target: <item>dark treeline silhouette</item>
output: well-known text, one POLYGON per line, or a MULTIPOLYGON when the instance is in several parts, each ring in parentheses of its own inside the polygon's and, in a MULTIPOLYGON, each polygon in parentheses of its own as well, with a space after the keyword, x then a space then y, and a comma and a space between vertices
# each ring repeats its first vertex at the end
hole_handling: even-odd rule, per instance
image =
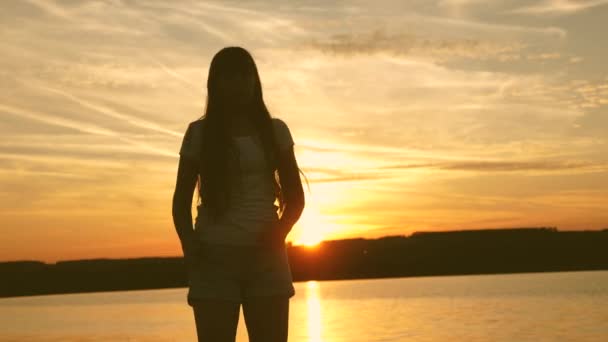
MULTIPOLYGON (((447 275, 482 274, 592 270, 608 270, 608 229, 593 231, 560 231, 552 227, 493 229, 434 232, 416 232, 409 236, 388 236, 376 239, 361 238, 325 241, 313 248, 287 245, 294 281, 447 275)), ((48 264, 37 261, 16 261, 0 263, 0 297, 83 292, 170 288, 187 286, 186 266, 182 257, 148 257, 129 259, 101 259, 60 261, 55 264, 48 264)))

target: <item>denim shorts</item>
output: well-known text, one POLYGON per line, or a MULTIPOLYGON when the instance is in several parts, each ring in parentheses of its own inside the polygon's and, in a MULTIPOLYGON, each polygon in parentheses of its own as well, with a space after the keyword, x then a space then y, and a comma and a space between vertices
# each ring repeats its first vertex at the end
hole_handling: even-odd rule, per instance
POLYGON ((200 299, 223 299, 236 301, 241 303, 252 297, 276 295, 283 295, 290 298, 295 295, 295 290, 288 258, 286 244, 273 247, 246 245, 232 245, 213 243, 201 241, 201 248, 195 260, 188 267, 188 290, 187 299, 188 305, 193 306, 193 301, 200 299))

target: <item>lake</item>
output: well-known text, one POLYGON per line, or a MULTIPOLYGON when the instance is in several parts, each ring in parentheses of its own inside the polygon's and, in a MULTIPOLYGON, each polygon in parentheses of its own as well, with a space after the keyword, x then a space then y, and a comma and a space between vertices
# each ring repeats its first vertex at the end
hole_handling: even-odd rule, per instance
MULTIPOLYGON (((564 272, 422 277, 295 282, 296 294, 290 302, 289 342, 390 341, 608 341, 608 271, 580 271, 576 272, 564 272)), ((192 309, 186 303, 186 288, 170 289, 88 293, 7 298, 0 299, 0 341, 197 341, 192 309)), ((243 342, 248 341, 242 310, 236 340, 243 342)))

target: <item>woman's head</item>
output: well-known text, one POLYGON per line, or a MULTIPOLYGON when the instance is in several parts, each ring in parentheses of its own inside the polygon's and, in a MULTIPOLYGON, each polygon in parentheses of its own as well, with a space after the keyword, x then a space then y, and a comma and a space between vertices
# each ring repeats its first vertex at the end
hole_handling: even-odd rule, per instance
POLYGON ((268 167, 268 176, 273 182, 281 211, 284 207, 283 196, 278 178, 277 164, 278 148, 271 116, 264 102, 261 83, 256 65, 250 53, 241 47, 225 47, 215 54, 211 62, 207 82, 207 100, 205 112, 201 119, 204 123, 202 140, 198 188, 199 201, 210 210, 214 218, 220 216, 230 204, 230 189, 239 184, 232 184, 234 174, 241 176, 239 165, 239 151, 235 147, 228 130, 230 122, 229 117, 233 115, 239 115, 247 117, 252 123, 262 142, 265 160, 268 167))
POLYGON ((261 84, 256 66, 251 54, 241 47, 227 47, 220 50, 213 58, 211 62, 207 83, 208 105, 213 108, 234 109, 248 108, 253 105, 259 106, 263 102, 261 88, 261 84))

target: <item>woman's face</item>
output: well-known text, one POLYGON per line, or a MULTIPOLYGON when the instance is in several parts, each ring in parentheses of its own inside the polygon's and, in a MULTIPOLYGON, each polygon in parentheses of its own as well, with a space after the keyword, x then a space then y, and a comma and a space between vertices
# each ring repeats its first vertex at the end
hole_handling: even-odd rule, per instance
POLYGON ((219 85, 221 92, 227 96, 228 103, 233 104, 244 104, 248 103, 252 100, 254 88, 254 76, 250 73, 246 74, 238 73, 233 73, 235 74, 227 75, 219 80, 219 85))

